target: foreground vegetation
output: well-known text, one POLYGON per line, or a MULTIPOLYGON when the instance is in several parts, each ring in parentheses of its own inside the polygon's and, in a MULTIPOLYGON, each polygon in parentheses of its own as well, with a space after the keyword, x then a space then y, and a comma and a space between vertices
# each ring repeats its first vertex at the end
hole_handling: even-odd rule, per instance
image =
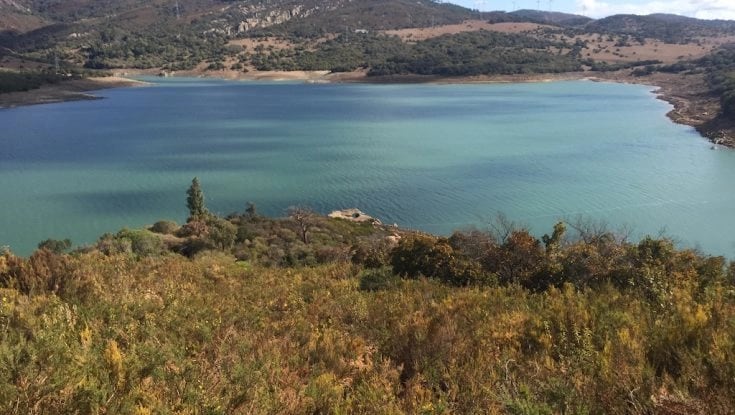
POLYGON ((4 251, 0 260, 0 412, 6 414, 107 413, 165 414, 350 413, 668 414, 729 413, 735 401, 735 268, 723 259, 674 248, 670 240, 648 238, 633 244, 593 223, 559 224, 540 240, 502 219, 489 232, 466 231, 444 238, 318 216, 302 208, 291 209, 286 219, 261 218, 252 204, 245 213, 219 218, 208 214, 197 182, 187 194, 191 218, 185 226, 160 221, 148 230, 125 230, 67 254, 69 241, 45 241, 27 260, 4 251))

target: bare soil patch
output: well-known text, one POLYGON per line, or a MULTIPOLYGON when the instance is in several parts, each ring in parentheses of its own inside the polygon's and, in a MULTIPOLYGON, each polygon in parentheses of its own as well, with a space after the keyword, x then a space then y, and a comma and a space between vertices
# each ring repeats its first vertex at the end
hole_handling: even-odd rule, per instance
POLYGON ((272 37, 268 38, 249 38, 237 39, 229 41, 227 45, 236 46, 240 46, 244 48, 248 51, 252 51, 261 46, 267 49, 271 48, 277 50, 289 49, 294 47, 293 43, 285 39, 272 37))
POLYGON ((686 44, 669 44, 653 39, 646 39, 644 43, 639 43, 634 40, 622 42, 618 39, 612 39, 608 36, 596 35, 584 35, 574 38, 573 41, 579 39, 583 41, 588 41, 588 47, 582 51, 582 57, 611 63, 630 62, 648 60, 658 60, 668 64, 680 61, 700 58, 710 53, 715 49, 723 44, 735 41, 733 37, 699 39, 686 44))

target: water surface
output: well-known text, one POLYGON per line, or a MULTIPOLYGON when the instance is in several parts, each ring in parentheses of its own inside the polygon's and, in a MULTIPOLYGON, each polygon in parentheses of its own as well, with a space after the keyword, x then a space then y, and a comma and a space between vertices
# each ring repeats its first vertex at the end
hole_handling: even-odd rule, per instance
POLYGON ((210 209, 221 214, 244 210, 246 201, 254 201, 262 213, 279 216, 291 204, 309 205, 320 212, 356 206, 388 223, 445 234, 471 224, 483 228, 499 211, 541 233, 549 231, 555 220, 583 215, 608 221, 612 226, 631 225, 639 235, 665 231, 688 246, 700 247, 710 253, 735 256, 735 151, 715 150, 691 128, 672 123, 665 115, 670 105, 655 99, 647 87, 582 81, 530 84, 486 85, 319 85, 176 79, 159 81, 152 87, 105 90, 98 94, 107 99, 16 108, 0 111, 0 198, 0 242, 25 255, 43 238, 70 238, 77 244, 93 242, 103 232, 145 225, 160 219, 185 220, 185 192, 193 176, 200 177, 210 209))

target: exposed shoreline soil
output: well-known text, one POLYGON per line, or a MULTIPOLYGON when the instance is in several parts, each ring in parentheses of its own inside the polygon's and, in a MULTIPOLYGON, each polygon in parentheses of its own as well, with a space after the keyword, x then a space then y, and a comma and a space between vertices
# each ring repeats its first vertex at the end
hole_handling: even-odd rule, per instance
POLYGON ((669 103, 675 107, 666 115, 674 122, 694 127, 700 134, 714 144, 728 147, 735 148, 735 121, 720 117, 721 107, 719 97, 712 95, 703 74, 689 75, 657 73, 650 76, 636 77, 624 72, 611 72, 591 79, 596 80, 648 85, 658 89, 654 91, 658 98, 669 103))
MULTIPOLYGON (((674 108, 666 115, 676 123, 692 126, 703 136, 715 144, 735 148, 735 122, 719 118, 720 106, 718 98, 710 94, 703 75, 656 74, 639 77, 631 76, 629 71, 607 72, 579 72, 552 74, 508 75, 449 77, 414 75, 404 75, 380 77, 368 77, 366 71, 331 73, 327 71, 252 71, 248 72, 230 71, 206 71, 193 70, 178 72, 172 75, 179 77, 197 77, 252 81, 298 81, 312 83, 429 83, 452 84, 496 83, 551 82, 570 80, 584 80, 648 85, 655 88, 658 98, 670 103, 674 108)), ((131 76, 154 76, 161 73, 157 70, 120 70, 112 77, 69 81, 45 86, 31 91, 0 94, 0 108, 68 101, 99 99, 88 92, 109 88, 139 86, 147 83, 127 78, 131 76)))

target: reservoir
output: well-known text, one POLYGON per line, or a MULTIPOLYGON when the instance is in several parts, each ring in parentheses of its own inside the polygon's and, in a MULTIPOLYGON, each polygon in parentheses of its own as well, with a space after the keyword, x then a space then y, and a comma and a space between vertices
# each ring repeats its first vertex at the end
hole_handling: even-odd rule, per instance
POLYGON ((182 223, 186 218, 185 192, 194 176, 200 178, 210 210, 223 215, 244 210, 247 201, 255 202, 260 213, 280 217, 290 205, 306 205, 321 213, 354 206, 385 222, 445 235, 470 225, 482 229, 499 213, 530 227, 539 236, 550 231, 555 221, 583 217, 607 222, 611 228, 630 227, 634 236, 666 234, 683 246, 700 248, 707 253, 735 257, 735 150, 716 149, 689 127, 675 124, 665 116, 671 106, 655 98, 650 87, 582 81, 518 84, 444 85, 394 85, 266 83, 192 79, 151 79, 152 86, 98 91, 102 99, 0 110, 0 246, 9 245, 16 253, 28 255, 40 240, 70 238, 77 245, 93 243, 102 233, 143 226, 165 218, 182 223))

